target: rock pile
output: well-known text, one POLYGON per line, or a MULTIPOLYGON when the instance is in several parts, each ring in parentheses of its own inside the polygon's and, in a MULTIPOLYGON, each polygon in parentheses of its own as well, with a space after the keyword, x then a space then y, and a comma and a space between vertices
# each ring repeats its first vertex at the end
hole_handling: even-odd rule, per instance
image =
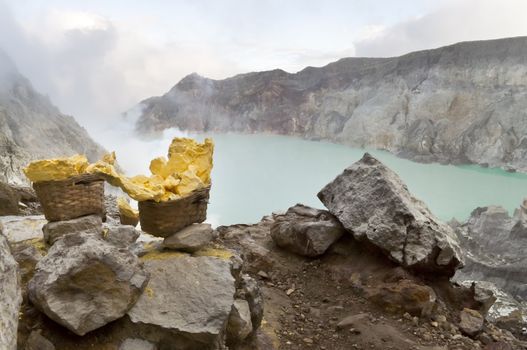
POLYGON ((68 330, 90 343, 97 335, 104 334, 117 348, 129 350, 135 348, 166 349, 224 349, 226 344, 234 348, 254 337, 263 319, 263 299, 257 281, 242 272, 242 260, 235 252, 213 247, 214 231, 209 224, 194 224, 168 237, 160 244, 152 244, 156 239, 128 225, 123 225, 110 215, 105 223, 99 215, 90 215, 63 221, 48 222, 42 217, 1 217, 2 227, 11 242, 13 253, 20 267, 22 286, 18 282, 18 272, 11 254, 3 253, 5 271, 0 302, 9 306, 2 309, 0 315, 10 331, 2 332, 0 347, 14 350, 17 340, 18 309, 24 295, 22 327, 31 330, 17 345, 30 349, 70 348, 64 330, 68 330), (63 326, 62 332, 58 333, 56 324, 63 326), (141 242, 135 242, 141 236, 141 242))
MULTIPOLYGON (((273 214, 255 225, 235 225, 214 230, 207 224, 194 224, 163 238, 154 237, 109 218, 104 224, 99 216, 89 216, 61 222, 48 223, 15 217, 0 218, 11 245, 11 250, 20 267, 21 286, 8 248, 0 251, 0 265, 6 272, 0 276, 10 292, 0 294, 0 307, 0 321, 10 325, 9 331, 0 334, 0 345, 10 350, 16 347, 16 325, 21 296, 25 296, 21 306, 18 348, 81 350, 97 348, 131 349, 295 349, 413 349, 426 350, 494 348, 500 346, 521 350, 527 345, 501 329, 486 314, 496 298, 480 285, 459 286, 450 282, 449 277, 461 266, 463 253, 452 229, 435 219, 423 203, 413 198, 397 176, 373 157, 366 155, 320 191, 319 197, 330 211, 295 205, 282 214, 273 214), (37 239, 34 221, 41 230, 37 239)), ((521 228, 515 223, 510 230, 521 236, 521 228)))

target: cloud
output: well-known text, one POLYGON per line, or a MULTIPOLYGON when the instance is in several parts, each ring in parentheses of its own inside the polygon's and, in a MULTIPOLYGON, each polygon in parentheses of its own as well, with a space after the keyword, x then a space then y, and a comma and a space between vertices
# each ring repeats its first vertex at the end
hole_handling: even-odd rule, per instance
POLYGON ((380 57, 401 55, 413 51, 438 47, 462 41, 492 39, 527 35, 527 21, 525 21, 525 13, 527 13, 527 1, 521 0, 505 0, 501 1, 489 0, 452 0, 436 10, 424 15, 410 19, 378 31, 372 37, 361 40, 355 43, 357 56, 380 57))

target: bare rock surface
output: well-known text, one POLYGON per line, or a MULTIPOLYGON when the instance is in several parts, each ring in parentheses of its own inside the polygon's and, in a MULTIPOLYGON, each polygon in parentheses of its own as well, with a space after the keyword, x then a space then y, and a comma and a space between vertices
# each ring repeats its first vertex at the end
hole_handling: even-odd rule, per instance
POLYGON ((347 232, 336 218, 329 212, 298 204, 288 209, 283 215, 274 215, 275 222, 271 227, 271 237, 278 246, 304 256, 313 257, 321 255, 336 241, 347 232))
POLYGON ((225 338, 225 330, 234 300, 235 288, 235 281, 231 273, 231 265, 230 260, 207 256, 194 257, 175 252, 147 254, 143 257, 145 268, 152 276, 144 292, 128 314, 129 319, 139 334, 143 335, 146 339, 162 347, 167 347, 171 344, 178 344, 178 349, 220 349, 223 345, 225 338))
POLYGON ((318 197, 330 211, 357 240, 371 243, 382 250, 393 260, 404 267, 419 270, 452 275, 463 265, 463 254, 456 236, 451 227, 439 221, 430 211, 424 203, 412 196, 398 175, 366 152, 363 158, 345 170, 319 192, 318 197))
POLYGON ((122 225, 114 223, 104 223, 103 226, 103 235, 105 240, 119 247, 129 247, 135 243, 140 236, 141 232, 137 230, 133 226, 129 225, 122 225))
POLYGON ((466 252, 466 266, 457 272, 455 278, 456 280, 485 281, 493 283, 500 289, 516 298, 527 300, 527 258, 525 254, 527 247, 527 202, 524 202, 511 216, 506 209, 498 206, 492 206, 476 208, 466 222, 460 223, 451 222, 466 252))
POLYGON ((210 224, 205 224, 201 223, 199 224, 193 224, 186 227, 174 234, 164 239, 163 246, 167 248, 190 252, 194 252, 204 247, 214 239, 212 228, 210 224))
POLYGON ((102 218, 98 215, 89 215, 78 218, 63 221, 49 222, 44 225, 42 229, 45 241, 51 245, 53 245, 57 240, 66 235, 71 234, 85 234, 102 235, 102 218))
POLYGON ((0 349, 15 350, 17 342, 18 314, 22 300, 22 296, 17 264, 11 253, 7 240, 0 232, 0 323, 0 349))
POLYGON ((19 311, 22 300, 21 288, 18 271, 18 267, 16 262, 12 255, 6 238, 0 232, 0 349, 15 350, 17 345, 17 332, 19 316, 19 311))
POLYGON ((32 216, 0 216, 0 229, 2 232, 10 242, 17 242, 37 238, 42 238, 42 228, 47 222, 43 215, 34 215, 32 216))
POLYGON ((119 249, 94 235, 74 235, 70 234, 62 237, 51 247, 47 255, 38 262, 34 275, 28 285, 29 298, 33 304, 50 318, 78 335, 83 335, 123 316, 134 304, 141 294, 148 280, 148 274, 142 267, 137 257, 125 249, 119 249))

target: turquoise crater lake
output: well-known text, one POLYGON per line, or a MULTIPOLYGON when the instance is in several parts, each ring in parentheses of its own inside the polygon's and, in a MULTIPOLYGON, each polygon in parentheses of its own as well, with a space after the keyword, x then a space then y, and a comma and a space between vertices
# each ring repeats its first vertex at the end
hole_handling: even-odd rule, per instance
MULTIPOLYGON (((320 189, 350 165, 361 158, 365 150, 326 142, 308 141, 293 137, 257 134, 250 135, 228 134, 206 135, 212 137, 216 143, 212 178, 213 182, 207 221, 215 225, 225 225, 241 223, 256 223, 264 216, 276 211, 282 211, 297 203, 323 208, 316 195, 320 189)), ((476 166, 448 166, 436 164, 422 164, 402 159, 383 151, 367 150, 396 172, 404 181, 413 195, 425 202, 436 216, 445 221, 455 218, 464 221, 477 206, 500 205, 512 212, 527 195, 527 174, 511 173, 498 169, 489 169, 476 166)), ((149 160, 166 154, 170 140, 176 135, 181 136, 181 132, 167 130, 163 138, 147 141, 141 141, 131 137, 116 138, 115 144, 107 149, 115 149, 121 166, 131 175, 148 173, 149 160)), ((201 140, 206 136, 201 134, 191 136, 201 140)))
MULTIPOLYGON (((269 135, 245 135, 226 134, 212 136, 216 142, 213 176, 213 182, 209 210, 209 221, 215 224, 225 225, 239 223, 254 223, 260 221, 261 217, 275 211, 284 210, 297 203, 323 208, 322 204, 316 196, 319 190, 347 167, 361 158, 365 150, 324 142, 308 141, 292 137, 269 135)), ((367 150, 397 173, 407 185, 412 194, 425 202, 436 216, 445 221, 455 218, 464 221, 477 206, 500 205, 511 211, 518 207, 527 193, 527 174, 511 173, 498 169, 488 169, 477 166, 459 166, 432 164, 422 164, 399 158, 387 152, 367 150)))

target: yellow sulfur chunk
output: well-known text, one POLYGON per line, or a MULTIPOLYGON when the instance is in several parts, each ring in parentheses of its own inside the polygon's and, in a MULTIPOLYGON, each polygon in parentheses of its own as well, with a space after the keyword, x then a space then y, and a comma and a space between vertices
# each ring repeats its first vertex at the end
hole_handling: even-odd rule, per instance
POLYGON ((179 185, 177 186, 176 191, 180 196, 184 196, 189 194, 196 189, 204 187, 204 185, 200 178, 196 175, 195 171, 191 168, 179 175, 181 180, 179 185))
POLYGON ((121 215, 131 218, 138 218, 139 216, 139 212, 131 207, 127 200, 123 197, 119 197, 117 200, 118 208, 121 215))
POLYGON ((177 189, 177 187, 181 182, 181 180, 180 179, 176 179, 174 176, 170 175, 164 180, 163 185, 165 189, 166 190, 175 193, 177 189))
POLYGON ((76 155, 66 158, 61 158, 46 160, 39 160, 32 162, 25 168, 23 170, 28 179, 33 182, 65 180, 70 177, 80 175, 84 173, 89 164, 89 163, 86 157, 82 155, 76 155))
POLYGON ((132 198, 138 201, 154 200, 158 202, 172 200, 188 195, 195 190, 210 185, 210 175, 212 168, 212 161, 214 145, 211 139, 207 138, 204 143, 199 143, 192 139, 186 138, 174 138, 169 148, 168 159, 161 157, 153 159, 150 164, 151 177, 140 175, 129 178, 119 173, 115 168, 116 156, 114 152, 107 154, 98 162, 89 164, 85 156, 78 155, 72 157, 38 161, 30 163, 24 171, 29 179, 35 182, 55 180, 61 180, 84 173, 101 175, 112 185, 120 188, 132 198))
POLYGON ((208 138, 201 144, 192 139, 186 138, 174 138, 169 148, 169 163, 171 162, 175 163, 177 172, 182 173, 187 170, 192 166, 196 175, 199 177, 204 185, 210 185, 210 175, 213 164, 213 155, 214 145, 212 139, 208 138))
POLYGON ((156 158, 151 161, 149 169, 153 175, 158 175, 164 178, 171 174, 166 174, 167 161, 166 158, 162 157, 157 157, 159 158, 156 158))

